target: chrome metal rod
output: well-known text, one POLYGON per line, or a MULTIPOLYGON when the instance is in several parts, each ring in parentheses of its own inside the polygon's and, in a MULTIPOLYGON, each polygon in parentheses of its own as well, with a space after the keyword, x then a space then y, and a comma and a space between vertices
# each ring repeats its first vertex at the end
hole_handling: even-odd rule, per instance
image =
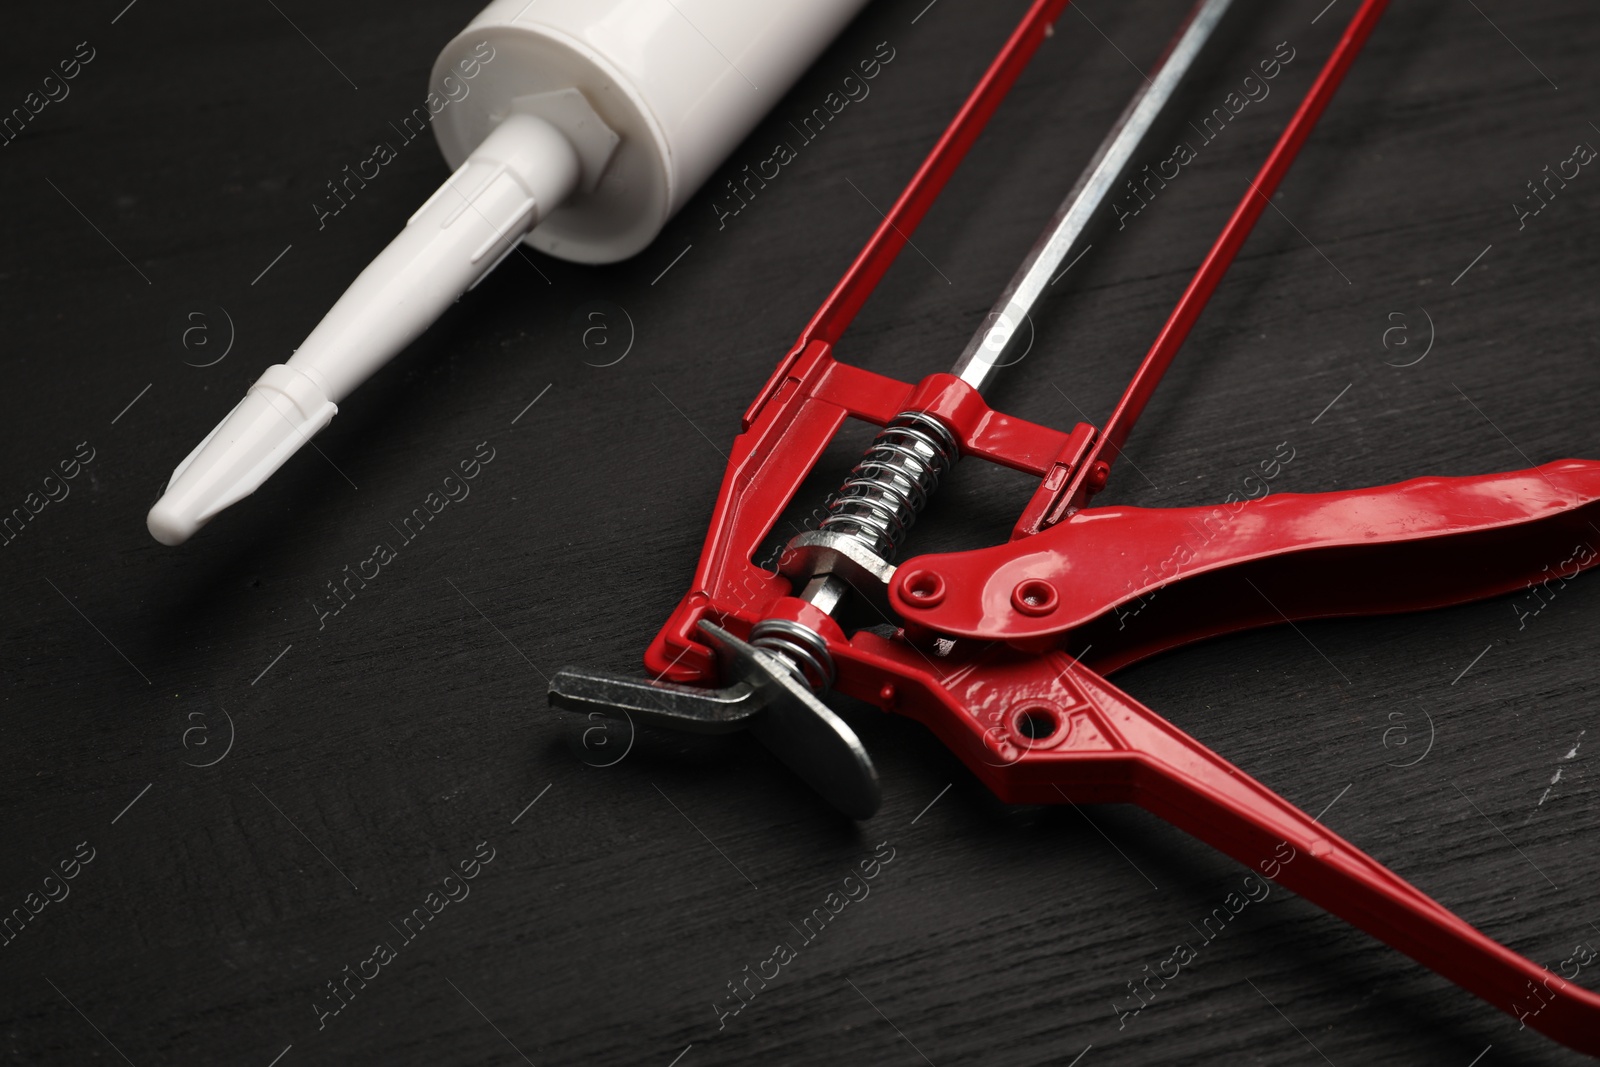
POLYGON ((1084 238, 1097 211, 1104 204, 1178 92, 1181 85, 1235 0, 1200 0, 1157 69, 1134 96, 1050 222, 950 371, 981 392, 993 381, 999 370, 1021 358, 1016 349, 1032 339, 1031 312, 1064 263, 1069 265, 1087 250, 1084 238))
MULTIPOLYGON (((951 372, 981 391, 1007 365, 1016 361, 1022 324, 1062 263, 1082 244, 1092 218, 1150 137, 1235 0, 1199 0, 1151 76, 1133 97, 1002 294, 986 322, 973 337, 951 372)), ((959 457, 958 446, 937 418, 907 411, 882 430, 843 486, 828 501, 829 514, 818 531, 799 535, 788 544, 803 565, 785 573, 796 583, 797 595, 832 615, 845 595, 849 541, 869 557, 889 564, 928 499, 959 457)), ((788 657, 787 637, 765 635, 757 626, 752 643, 788 657)))

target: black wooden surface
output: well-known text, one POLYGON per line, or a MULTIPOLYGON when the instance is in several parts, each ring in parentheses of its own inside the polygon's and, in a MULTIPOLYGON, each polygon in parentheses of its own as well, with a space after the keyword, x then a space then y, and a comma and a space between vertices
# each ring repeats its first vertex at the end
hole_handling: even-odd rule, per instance
MULTIPOLYGON (((5 702, 0 721, 0 912, 11 913, 77 850, 94 857, 0 952, 0 1047, 13 1063, 882 1064, 1572 1064, 1572 1055, 1283 890, 1252 906, 1121 1029, 1113 1005, 1241 881, 1244 869, 1135 809, 1006 809, 916 724, 846 708, 880 766, 887 800, 866 825, 831 816, 754 742, 640 738, 622 760, 545 709, 545 676, 568 662, 628 671, 687 583, 738 416, 933 140, 1022 10, 1018 4, 877 0, 723 169, 750 163, 884 40, 895 52, 878 79, 744 211, 721 225, 703 192, 637 260, 602 270, 516 256, 348 402, 329 430, 254 496, 177 550, 153 543, 143 517, 175 465, 270 363, 283 359, 445 172, 433 146, 418 140, 320 232, 312 201, 420 101, 434 53, 477 3, 96 1, 7 12, 0 108, 12 109, 85 40, 95 58, 0 154, 3 500, 8 514, 84 443, 94 457, 0 554, 5 702), (485 441, 495 458, 381 576, 320 628, 314 602, 485 441), (833 923, 719 1031, 716 1003, 883 841, 894 857, 833 923), (478 848, 495 858, 411 942, 394 926, 478 848), (382 941, 398 953, 336 1016, 328 987, 382 941)), ((1599 26, 1582 3, 1413 0, 1389 12, 1163 386, 1102 500, 1164 506, 1218 501, 1285 441, 1296 454, 1273 488, 1313 492, 1595 455, 1598 171, 1588 166, 1520 229, 1512 203, 1581 141, 1600 145, 1599 26)), ((1520 621, 1515 597, 1419 616, 1307 624, 1218 640, 1125 671, 1122 686, 1326 822, 1496 938, 1551 966, 1600 938, 1600 805, 1592 776, 1600 585, 1585 577, 1520 621)), ((1167 38, 1183 3, 1091 1, 1066 15, 847 339, 844 357, 912 380, 950 361, 1167 38)), ((1097 243, 1040 318, 1040 341, 991 398, 1002 408, 1057 426, 1103 416, 1355 5, 1267 4, 1194 97, 1206 112, 1284 40, 1297 58, 1146 210, 1097 243)), ((1030 486, 976 463, 961 470, 918 530, 920 551, 1002 538, 1030 486)))

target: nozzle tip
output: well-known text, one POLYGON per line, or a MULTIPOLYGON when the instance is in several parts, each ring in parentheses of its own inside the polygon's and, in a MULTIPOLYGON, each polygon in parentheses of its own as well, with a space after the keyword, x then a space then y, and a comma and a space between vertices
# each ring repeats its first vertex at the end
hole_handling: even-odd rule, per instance
POLYGON ((338 409, 323 393, 315 381, 285 364, 271 366, 239 403, 174 471, 164 494, 147 515, 147 528, 157 541, 168 546, 182 544, 215 515, 256 490, 272 472, 329 422, 338 409))
POLYGON ((147 526, 154 539, 165 545, 174 546, 184 543, 197 531, 201 524, 170 500, 170 496, 164 496, 151 509, 147 517, 147 526))

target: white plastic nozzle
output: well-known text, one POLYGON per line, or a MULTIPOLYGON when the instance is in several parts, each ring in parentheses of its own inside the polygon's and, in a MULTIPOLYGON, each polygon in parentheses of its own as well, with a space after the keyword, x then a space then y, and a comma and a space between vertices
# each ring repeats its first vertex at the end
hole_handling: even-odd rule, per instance
MULTIPOLYGON (((236 408, 174 472, 165 494, 148 515, 149 530, 162 543, 180 544, 217 513, 255 490, 331 418, 348 393, 413 339, 522 240, 546 254, 577 263, 616 263, 645 249, 867 0, 681 0, 660 10, 635 0, 491 0, 444 48, 430 73, 428 98, 394 129, 408 140, 411 127, 430 126, 447 161, 460 167, 351 286, 289 361, 270 369, 236 408)), ((857 64, 864 98, 867 84, 896 55, 887 41, 857 64)), ((825 124, 843 106, 832 92, 814 120, 825 124)), ((768 182, 746 165, 741 187, 750 195, 768 182)))
POLYGON ((166 545, 179 545, 219 512, 252 492, 308 439, 328 424, 337 409, 313 380, 290 365, 280 364, 270 367, 235 408, 176 468, 164 494, 148 514, 147 525, 154 539, 166 545))
POLYGON ((286 364, 271 366, 236 407, 175 470, 164 495, 151 510, 146 521, 152 536, 165 545, 181 544, 220 511, 251 493, 335 415, 339 401, 425 330, 446 309, 512 251, 525 235, 575 190, 584 165, 568 137, 544 118, 515 112, 500 122, 461 166, 410 219, 404 229, 356 279, 286 364))

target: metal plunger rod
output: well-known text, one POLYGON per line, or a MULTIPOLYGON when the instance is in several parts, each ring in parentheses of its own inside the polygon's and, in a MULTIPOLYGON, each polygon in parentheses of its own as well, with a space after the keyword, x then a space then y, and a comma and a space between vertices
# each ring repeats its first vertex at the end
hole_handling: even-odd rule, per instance
POLYGON ((985 321, 974 334, 950 372, 981 392, 993 381, 999 369, 1012 363, 1011 355, 1025 333, 1020 329, 1061 267, 1087 250, 1084 240, 1097 213, 1128 170, 1140 148, 1155 129, 1234 0, 1200 0, 1154 73, 1134 96, 1002 293, 985 321))
MULTIPOLYGON (((1234 0, 1200 0, 1149 78, 1139 88, 1001 294, 991 315, 972 337, 951 372, 981 392, 1006 364, 1021 331, 1015 328, 1027 317, 1068 255, 1076 255, 1095 216, 1151 136, 1225 16, 1234 0)), ((907 411, 883 429, 828 504, 830 514, 821 524, 822 532, 847 536, 882 561, 891 561, 912 524, 945 474, 959 458, 959 447, 945 426, 930 415, 907 411)), ((840 578, 825 575, 806 580, 796 595, 831 614, 847 587, 840 578)))

